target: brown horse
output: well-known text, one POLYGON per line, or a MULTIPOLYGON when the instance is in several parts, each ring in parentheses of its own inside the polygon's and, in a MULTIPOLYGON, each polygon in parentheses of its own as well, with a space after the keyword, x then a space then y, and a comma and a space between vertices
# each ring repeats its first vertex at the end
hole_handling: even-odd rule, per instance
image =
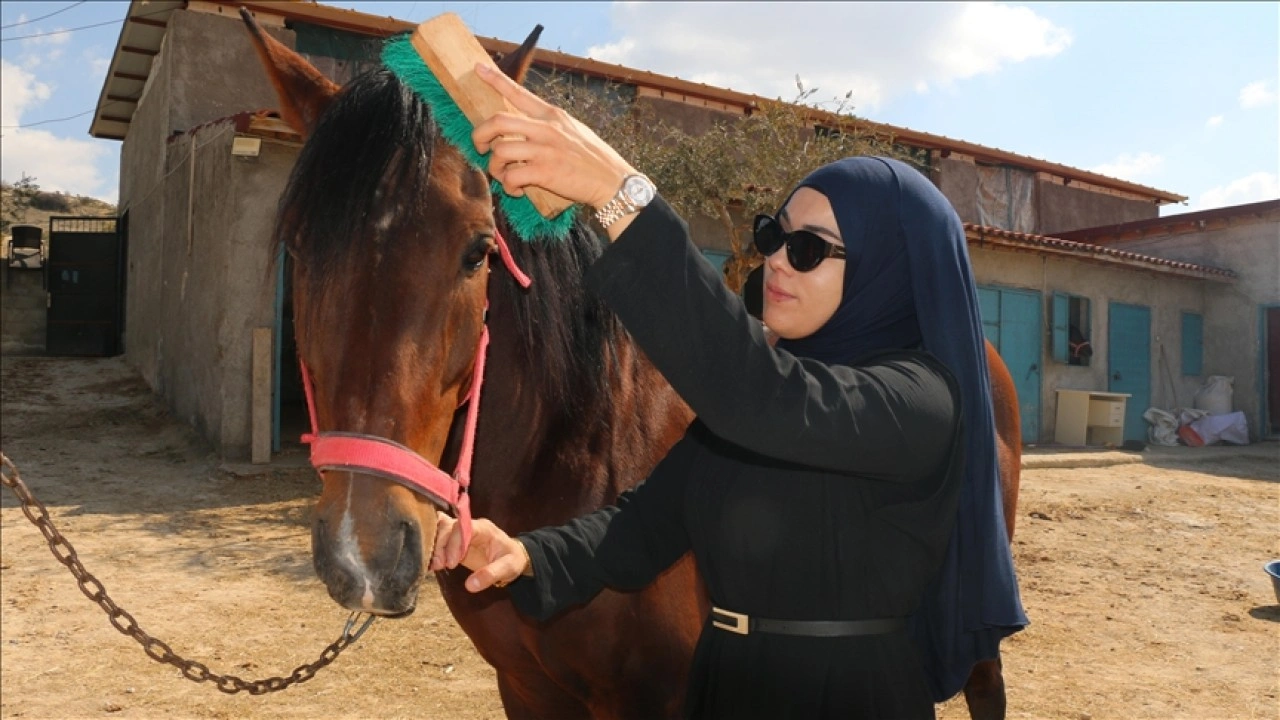
MULTIPOLYGON (((1020 413, 1014 382, 1005 364, 993 345, 988 341, 985 346, 992 397, 997 450, 997 460, 1000 471, 1003 515, 1011 547, 1015 528, 1017 503, 1020 484, 1021 456, 1021 426, 1020 413)), ((972 720, 1003 720, 1006 713, 1006 699, 1001 660, 997 658, 976 663, 963 689, 972 720)))
MULTIPOLYGON (((490 270, 499 225, 486 179, 441 138, 427 108, 387 70, 373 70, 340 89, 294 53, 266 35, 242 12, 280 99, 282 116, 307 138, 281 202, 276 238, 294 258, 293 301, 298 350, 314 381, 315 418, 319 427, 388 438, 447 468, 459 456, 464 412, 458 408, 473 381, 477 343, 487 322, 492 337, 480 405, 470 500, 473 511, 513 533, 562 522, 613 501, 619 493, 641 481, 692 420, 691 413, 630 340, 611 313, 581 286, 582 272, 604 249, 600 240, 580 223, 563 243, 511 243, 516 262, 534 281, 526 291, 504 269, 490 270)), ((439 587, 452 613, 485 659, 496 669, 500 696, 510 718, 653 718, 679 715, 693 648, 710 606, 688 555, 647 588, 633 593, 609 592, 542 625, 520 616, 500 589, 473 596, 462 588, 465 570, 439 574, 439 587)), ((351 609, 393 616, 411 612, 434 538, 436 504, 377 474, 326 470, 313 524, 314 566, 336 602, 351 609)), ((1017 417, 1015 413, 1000 457, 1006 480, 1006 502, 1016 494, 1017 417)), ((502 59, 503 71, 521 81, 531 61, 537 30, 520 49, 502 59)), ((998 421, 1017 411, 1007 372, 996 376, 998 421)), ((1004 699, 998 664, 984 686, 1004 699)))

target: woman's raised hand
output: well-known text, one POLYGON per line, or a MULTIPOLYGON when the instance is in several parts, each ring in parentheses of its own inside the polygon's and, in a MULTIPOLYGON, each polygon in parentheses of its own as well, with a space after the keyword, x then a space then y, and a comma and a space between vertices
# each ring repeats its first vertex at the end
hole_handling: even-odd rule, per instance
POLYGON ((499 113, 475 127, 472 135, 473 143, 481 154, 492 151, 489 160, 489 173, 502 184, 508 195, 521 196, 528 185, 537 186, 570 200, 598 209, 612 199, 625 177, 636 172, 632 166, 591 130, 563 110, 540 99, 500 72, 485 64, 476 64, 476 74, 493 87, 522 114, 499 113))
POLYGON ((487 519, 474 519, 472 523, 472 540, 467 552, 463 557, 461 528, 455 519, 443 513, 438 513, 436 540, 429 568, 432 572, 454 568, 461 564, 474 572, 465 582, 465 588, 474 594, 492 586, 502 587, 518 578, 527 568, 529 558, 523 545, 487 519))

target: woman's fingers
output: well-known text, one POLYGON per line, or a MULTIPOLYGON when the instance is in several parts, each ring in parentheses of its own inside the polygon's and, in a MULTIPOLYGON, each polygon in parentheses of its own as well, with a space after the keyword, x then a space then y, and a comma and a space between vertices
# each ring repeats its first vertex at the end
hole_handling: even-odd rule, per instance
POLYGON ((472 134, 472 141, 478 151, 482 154, 486 153, 507 141, 512 142, 528 141, 531 137, 540 138, 547 133, 544 125, 525 116, 505 112, 495 114, 475 127, 472 134))
POLYGON ((465 582, 467 590, 474 593, 495 586, 502 587, 518 578, 523 570, 524 554, 514 545, 518 542, 508 537, 501 545, 496 545, 491 555, 489 564, 475 570, 465 582))
POLYGON ((507 159, 499 157, 490 159, 489 172, 502 185, 505 193, 516 198, 524 195, 526 187, 530 185, 540 186, 544 185, 539 180, 538 168, 529 165, 530 157, 515 159, 507 159))
POLYGON ((508 195, 521 196, 530 185, 547 190, 571 201, 599 207, 612 199, 624 177, 635 172, 627 162, 585 125, 496 72, 483 72, 477 65, 477 73, 504 96, 516 112, 498 113, 476 126, 472 134, 472 142, 480 153, 489 155, 489 174, 500 182, 508 195))
POLYGON ((538 145, 509 136, 501 136, 493 141, 492 148, 488 161, 488 168, 491 175, 501 180, 503 172, 512 164, 528 164, 540 151, 538 145))
POLYGON ((460 554, 461 533, 457 526, 457 521, 444 513, 437 513, 436 539, 429 568, 432 572, 457 567, 460 554))
POLYGON ((483 63, 477 63, 475 69, 478 76, 496 90, 519 111, 534 117, 543 117, 552 107, 491 65, 483 63))
POLYGON ((495 585, 501 587, 518 578, 524 570, 525 554, 516 541, 487 519, 475 518, 472 524, 472 541, 464 557, 462 551, 461 527, 455 519, 440 512, 437 519, 436 542, 429 567, 432 572, 454 568, 461 564, 473 570, 472 574, 464 583, 469 592, 479 592, 495 585))

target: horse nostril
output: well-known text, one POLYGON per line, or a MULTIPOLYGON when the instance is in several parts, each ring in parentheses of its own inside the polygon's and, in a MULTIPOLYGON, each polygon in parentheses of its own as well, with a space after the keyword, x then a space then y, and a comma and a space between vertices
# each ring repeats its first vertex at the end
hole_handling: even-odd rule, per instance
POLYGON ((323 577, 324 573, 324 567, 328 564, 330 554, 328 551, 327 536, 325 532, 325 524, 323 520, 316 519, 313 524, 311 536, 313 564, 317 574, 323 577))
POLYGON ((363 585, 359 580, 353 568, 336 556, 333 547, 333 539, 328 532, 326 523, 318 519, 312 525, 312 549, 313 567, 318 577, 323 581, 329 594, 336 602, 345 607, 356 609, 360 606, 359 596, 363 585))
POLYGON ((404 522, 401 526, 401 542, 396 563, 389 580, 388 586, 410 591, 417 584, 423 572, 422 564, 423 558, 421 529, 416 523, 404 522))

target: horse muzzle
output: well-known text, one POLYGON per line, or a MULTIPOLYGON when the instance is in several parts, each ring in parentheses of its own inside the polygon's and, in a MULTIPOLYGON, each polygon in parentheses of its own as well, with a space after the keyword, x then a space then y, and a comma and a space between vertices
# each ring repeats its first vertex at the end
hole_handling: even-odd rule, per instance
POLYGON ((424 548, 422 527, 416 519, 404 518, 393 524, 384 525, 371 541, 364 540, 355 533, 354 523, 345 515, 336 525, 322 517, 317 516, 312 529, 313 562, 317 574, 334 600, 346 609, 383 616, 401 616, 413 612, 424 567, 424 548))

